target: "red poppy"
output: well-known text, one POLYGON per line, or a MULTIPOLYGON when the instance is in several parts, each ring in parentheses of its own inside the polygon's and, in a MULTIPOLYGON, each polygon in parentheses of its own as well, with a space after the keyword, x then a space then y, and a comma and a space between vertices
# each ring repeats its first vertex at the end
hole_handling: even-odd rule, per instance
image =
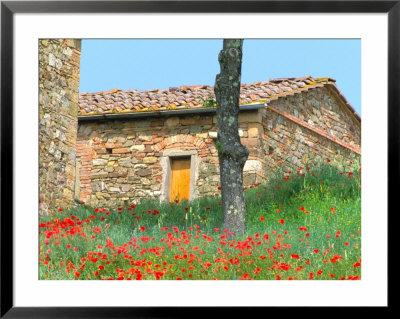
POLYGON ((263 217, 264 216, 260 217, 260 221, 264 221, 266 219, 263 217))
POLYGON ((141 226, 140 228, 140 232, 141 230, 142 232, 146 230, 147 229, 143 226, 141 226))
POLYGON ((285 223, 284 219, 280 219, 280 224, 284 224, 285 223))

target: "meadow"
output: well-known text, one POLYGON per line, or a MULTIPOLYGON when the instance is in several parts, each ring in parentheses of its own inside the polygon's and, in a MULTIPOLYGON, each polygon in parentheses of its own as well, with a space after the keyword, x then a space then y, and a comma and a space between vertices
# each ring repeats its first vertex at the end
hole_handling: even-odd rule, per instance
POLYGON ((266 185, 256 184, 244 189, 247 208, 246 235, 239 237, 223 226, 223 218, 218 188, 214 197, 201 198, 190 202, 170 203, 161 203, 157 200, 148 200, 138 204, 126 203, 118 207, 91 207, 82 202, 71 210, 60 208, 56 216, 40 216, 39 221, 39 279, 44 280, 357 280, 361 279, 361 170, 358 165, 347 167, 333 165, 328 158, 325 163, 318 163, 293 171, 280 172, 266 185))

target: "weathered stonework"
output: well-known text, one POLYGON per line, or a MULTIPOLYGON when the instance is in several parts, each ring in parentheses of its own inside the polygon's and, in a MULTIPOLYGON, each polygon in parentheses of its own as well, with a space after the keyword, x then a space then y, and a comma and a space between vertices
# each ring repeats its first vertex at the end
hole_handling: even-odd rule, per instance
POLYGON ((40 214, 49 214, 61 207, 69 207, 73 201, 75 190, 75 161, 79 91, 80 59, 81 40, 65 39, 44 39, 39 41, 39 188, 40 214))
MULTIPOLYGON (((104 122, 95 121, 81 122, 79 126, 77 148, 77 164, 80 168, 79 173, 80 184, 79 199, 93 205, 99 205, 105 202, 109 204, 116 204, 125 201, 136 202, 145 198, 168 199, 168 187, 167 168, 169 158, 181 156, 192 156, 192 179, 191 199, 201 196, 216 194, 219 183, 219 177, 218 156, 214 141, 211 137, 216 130, 216 122, 215 115, 191 115, 176 117, 143 118, 128 120, 115 120, 104 122)), ((244 137, 248 136, 248 122, 241 122, 240 129, 244 137)), ((252 158, 256 157, 259 151, 249 145, 250 153, 252 158)), ((245 176, 255 174, 254 164, 245 172, 245 176)), ((245 112, 252 116, 258 110, 251 112, 245 112)))
POLYGON ((317 88, 317 89, 274 101, 269 104, 263 112, 262 124, 264 128, 263 135, 263 150, 265 154, 264 171, 277 166, 284 166, 292 168, 298 168, 306 166, 311 161, 316 161, 329 159, 338 161, 351 163, 355 158, 361 155, 361 124, 353 115, 348 113, 341 105, 337 96, 327 88, 317 88))

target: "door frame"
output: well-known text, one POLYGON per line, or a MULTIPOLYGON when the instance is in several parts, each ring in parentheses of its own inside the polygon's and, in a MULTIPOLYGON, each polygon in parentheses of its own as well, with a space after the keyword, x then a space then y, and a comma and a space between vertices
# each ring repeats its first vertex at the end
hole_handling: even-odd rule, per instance
POLYGON ((189 197, 189 201, 190 201, 197 197, 195 190, 196 181, 198 176, 198 169, 199 165, 198 152, 195 150, 188 150, 186 151, 174 149, 170 149, 164 151, 161 157, 160 162, 162 168, 163 174, 163 179, 162 183, 160 201, 164 201, 169 202, 170 194, 171 176, 171 172, 172 160, 175 158, 186 157, 190 157, 190 174, 189 197))

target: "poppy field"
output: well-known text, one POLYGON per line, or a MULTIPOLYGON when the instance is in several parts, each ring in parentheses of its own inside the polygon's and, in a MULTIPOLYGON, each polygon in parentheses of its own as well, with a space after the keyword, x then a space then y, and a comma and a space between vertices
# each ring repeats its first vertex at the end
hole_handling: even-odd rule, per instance
POLYGON ((190 202, 162 203, 156 200, 148 200, 138 204, 126 203, 118 207, 91 207, 82 202, 72 209, 59 208, 56 215, 39 217, 39 279, 44 280, 357 280, 361 279, 361 170, 359 166, 345 167, 334 165, 328 160, 323 163, 315 164, 293 171, 278 173, 267 185, 257 184, 245 188, 247 212, 246 223, 246 234, 240 237, 223 227, 223 218, 218 188, 214 197, 201 198, 190 202))

